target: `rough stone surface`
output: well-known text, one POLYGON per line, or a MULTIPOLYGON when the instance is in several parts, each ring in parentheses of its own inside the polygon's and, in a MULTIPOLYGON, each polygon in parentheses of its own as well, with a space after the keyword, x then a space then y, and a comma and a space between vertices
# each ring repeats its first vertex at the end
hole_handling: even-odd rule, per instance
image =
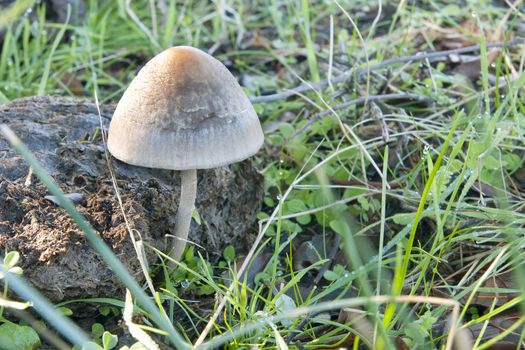
MULTIPOLYGON (((29 166, 10 146, 5 139, 0 138, 0 246, 3 251, 16 250, 20 252, 24 276, 55 302, 66 299, 122 295, 122 288, 117 278, 88 243, 83 234, 64 210, 44 198, 49 193, 33 174, 30 185, 25 185, 29 172, 29 166)), ((65 193, 78 193, 82 197, 76 206, 139 281, 143 278, 139 266, 112 183, 99 128, 100 120, 94 103, 54 97, 33 97, 18 100, 0 106, 0 123, 8 124, 27 145, 65 193)), ((216 259, 227 244, 232 244, 241 250, 246 249, 254 236, 255 215, 260 209, 263 190, 263 179, 248 160, 228 167, 200 171, 196 206, 202 220, 201 226, 192 221, 189 239, 201 246, 200 251, 212 260, 216 259)), ((169 233, 177 207, 179 191, 179 180, 176 172, 129 166, 110 157, 122 198, 124 211, 132 228, 136 229, 145 241, 162 250, 165 245, 165 234, 169 233)), ((114 106, 102 106, 102 124, 107 128, 114 106)), ((157 256, 148 249, 149 262, 153 264, 157 256)))

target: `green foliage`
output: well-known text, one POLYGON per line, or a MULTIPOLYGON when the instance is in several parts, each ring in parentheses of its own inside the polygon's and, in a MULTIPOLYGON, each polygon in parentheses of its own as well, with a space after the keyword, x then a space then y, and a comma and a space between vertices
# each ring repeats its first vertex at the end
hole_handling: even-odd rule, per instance
POLYGON ((119 308, 113 306, 107 305, 101 305, 98 310, 101 315, 106 316, 119 316, 121 313, 119 308))
MULTIPOLYGON (((37 349, 40 345, 40 338, 34 329, 26 325, 22 325, 14 323, 3 318, 4 307, 25 308, 30 305, 10 301, 6 299, 8 290, 9 283, 4 280, 4 287, 0 310, 0 316, 2 324, 0 326, 0 350, 28 350, 37 349)), ((20 259, 20 254, 15 251, 9 251, 4 257, 2 267, 4 270, 17 275, 23 275, 23 270, 17 265, 20 259)), ((0 280, 5 278, 4 272, 0 272, 0 280)))
POLYGON ((105 331, 104 329, 104 325, 103 325, 100 323, 93 323, 91 327, 91 333, 95 336, 93 337, 99 338, 103 335, 105 331))
POLYGON ((174 282, 176 287, 180 287, 183 290, 191 290, 200 295, 208 295, 214 293, 214 288, 208 284, 206 279, 201 276, 211 276, 213 272, 211 265, 208 261, 206 261, 200 256, 194 256, 195 249, 194 246, 190 245, 186 247, 183 260, 184 268, 177 268, 171 275, 171 281, 174 282))
POLYGON ((429 341, 429 337, 431 333, 432 326, 438 319, 435 317, 433 317, 431 312, 427 311, 417 320, 408 324, 404 329, 404 333, 409 339, 405 338, 405 341, 410 348, 411 349, 426 349, 432 345, 429 341))
POLYGON ((55 309, 63 315, 66 316, 71 316, 73 315, 73 311, 70 309, 66 307, 59 307, 55 309))
POLYGON ((100 345, 99 343, 91 342, 84 344, 83 349, 84 350, 109 350, 115 348, 116 345, 117 347, 118 341, 118 337, 106 331, 104 331, 100 337, 100 345))
POLYGON ((40 339, 37 333, 31 327, 27 326, 18 325, 12 322, 4 321, 0 326, 0 350, 33 350, 37 349, 41 344, 40 339))
POLYGON ((323 277, 327 280, 331 282, 335 281, 343 277, 348 274, 348 272, 345 268, 345 267, 339 264, 336 264, 333 268, 332 270, 328 270, 324 273, 323 277))
POLYGON ((199 212, 196 210, 195 209, 192 213, 192 217, 199 226, 200 224, 201 226, 202 222, 199 212))
MULTIPOLYGON (((82 345, 82 350, 106 350, 117 349, 118 341, 118 336, 110 333, 104 329, 104 325, 98 323, 94 323, 91 328, 91 331, 94 341, 88 342, 82 345)), ((126 346, 118 348, 120 350, 145 350, 147 349, 144 345, 139 342, 137 342, 130 347, 126 346)))
POLYGON ((146 346, 141 343, 139 343, 137 342, 130 347, 126 346, 120 348, 119 350, 148 350, 146 346))
MULTIPOLYGON (((23 271, 21 267, 17 266, 16 266, 19 261, 20 257, 19 253, 15 251, 9 251, 5 256, 3 260, 3 268, 10 272, 18 275, 22 275, 23 271)), ((1 280, 4 276, 3 272, 0 272, 0 278, 1 280)))
POLYGON ((235 249, 232 245, 229 245, 224 249, 223 256, 228 262, 234 262, 235 258, 235 249))

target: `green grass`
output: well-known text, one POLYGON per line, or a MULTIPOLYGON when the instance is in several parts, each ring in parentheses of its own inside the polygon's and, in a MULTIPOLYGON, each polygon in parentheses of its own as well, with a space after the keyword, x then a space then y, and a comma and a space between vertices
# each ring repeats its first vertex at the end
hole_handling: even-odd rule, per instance
MULTIPOLYGON (((48 94, 94 98, 95 92, 102 103, 116 102, 143 63, 166 47, 183 44, 214 50, 215 57, 229 63, 250 97, 291 89, 302 84, 339 76, 356 67, 366 71, 324 89, 254 105, 267 132, 265 146, 253 161, 265 176, 264 206, 253 228, 261 239, 254 249, 256 260, 265 249, 272 255, 252 286, 237 277, 236 259, 248 253, 228 249, 222 262, 208 262, 192 247, 174 275, 159 266, 155 273, 162 276, 155 298, 142 294, 129 278, 125 279, 143 312, 162 330, 160 340, 171 344, 194 343, 218 305, 212 301, 215 295, 228 301, 202 347, 249 347, 298 349, 297 340, 307 349, 344 344, 356 349, 359 343, 375 344, 376 348, 392 349, 394 337, 400 337, 413 349, 446 349, 447 332, 436 331, 456 315, 459 336, 465 338, 465 331, 512 314, 516 317, 494 340, 483 339, 483 332, 471 332, 473 348, 483 349, 513 331, 523 338, 525 276, 524 269, 524 156, 525 152, 524 45, 493 52, 486 44, 523 34, 523 14, 485 0, 470 8, 442 1, 402 2, 382 5, 383 16, 376 23, 376 1, 325 2, 268 0, 252 2, 164 1, 165 9, 158 8, 155 1, 88 2, 83 22, 55 23, 46 19, 44 5, 35 6, 30 17, 21 10, 2 12, 0 19, 6 30, 0 54, 0 103, 26 96, 48 94), (465 59, 479 60, 474 81, 465 77, 466 70, 447 59, 414 61, 367 72, 366 67, 395 57, 476 44, 482 47, 465 59), (333 110, 334 106, 357 97, 401 92, 416 94, 432 102, 405 100, 384 100, 333 110), (309 241, 320 236, 319 260, 308 266, 297 266, 299 242, 309 241), (330 233, 340 237, 340 249, 347 263, 339 265, 323 257, 330 250, 330 233), (336 320, 343 307, 360 307, 366 318, 347 325, 336 320), (479 294, 511 295, 507 300, 492 298, 488 305, 479 305, 479 294), (200 300, 210 302, 204 311, 185 296, 200 294, 200 300), (311 283, 327 261, 331 263, 314 289, 311 283), (316 113, 330 111, 296 135, 316 113), (500 276, 512 276, 499 284, 489 284, 500 276), (507 28, 499 38, 494 36, 498 28, 507 28)), ((119 266, 108 250, 95 241, 114 268, 119 266)), ((92 300, 101 304, 121 307, 123 300, 92 300)), ((41 177, 47 179, 24 149, 22 153, 41 177)), ((91 229, 69 208, 88 236, 91 229)))

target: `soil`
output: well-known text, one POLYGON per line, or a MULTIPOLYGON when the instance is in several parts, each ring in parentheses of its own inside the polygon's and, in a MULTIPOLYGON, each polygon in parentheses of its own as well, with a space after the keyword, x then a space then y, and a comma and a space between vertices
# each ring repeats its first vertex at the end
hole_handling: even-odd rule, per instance
MULTIPOLYGON (((0 106, 0 123, 5 123, 21 138, 64 192, 77 200, 76 208, 86 218, 139 282, 143 280, 139 265, 112 182, 100 131, 100 122, 107 129, 114 106, 101 106, 101 119, 93 102, 52 97, 32 97, 17 100, 0 106)), ((3 137, 0 141, 0 245, 3 251, 17 250, 21 255, 20 265, 24 270, 24 277, 54 302, 79 298, 100 297, 121 297, 124 290, 115 275, 104 263, 66 212, 46 197, 49 193, 35 175, 31 176, 28 166, 3 137)), ((201 218, 201 224, 192 221, 189 239, 197 244, 195 249, 212 261, 220 257, 225 246, 232 243, 239 251, 247 250, 255 235, 254 225, 263 195, 263 178, 247 160, 228 167, 198 171, 198 190, 196 206, 201 218)), ((122 199, 123 209, 131 228, 137 231, 144 241, 161 250, 165 249, 165 235, 169 233, 177 207, 179 191, 179 180, 176 172, 131 166, 109 157, 122 199)), ((152 250, 146 249, 150 265, 156 262, 157 256, 152 250)))

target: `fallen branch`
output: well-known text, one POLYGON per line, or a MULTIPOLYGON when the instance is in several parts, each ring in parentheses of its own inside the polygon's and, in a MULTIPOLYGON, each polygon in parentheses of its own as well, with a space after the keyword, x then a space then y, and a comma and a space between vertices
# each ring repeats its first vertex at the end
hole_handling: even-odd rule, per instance
MULTIPOLYGON (((408 56, 397 57, 385 60, 377 64, 368 67, 350 69, 350 70, 332 79, 330 83, 342 83, 354 75, 360 76, 368 70, 370 71, 382 69, 384 67, 398 63, 405 63, 415 61, 429 60, 455 54, 463 54, 480 50, 480 44, 456 49, 431 52, 420 52, 416 54, 408 56)), ((279 93, 251 98, 250 101, 254 104, 271 102, 283 99, 312 90, 322 89, 328 85, 328 80, 323 80, 315 83, 309 83, 301 85, 293 89, 287 90, 279 93)), ((510 47, 525 43, 525 38, 518 37, 507 42, 488 43, 486 46, 487 49, 491 48, 510 47)))
POLYGON ((356 105, 364 104, 365 101, 370 102, 389 100, 409 99, 419 101, 432 102, 432 99, 422 95, 409 93, 396 93, 394 94, 386 94, 369 96, 365 97, 366 96, 361 97, 338 104, 334 106, 330 109, 325 110, 315 114, 309 119, 307 123, 295 132, 290 138, 291 139, 295 137, 304 131, 311 127, 311 125, 320 119, 332 113, 332 110, 336 110, 348 108, 349 106, 356 105))

